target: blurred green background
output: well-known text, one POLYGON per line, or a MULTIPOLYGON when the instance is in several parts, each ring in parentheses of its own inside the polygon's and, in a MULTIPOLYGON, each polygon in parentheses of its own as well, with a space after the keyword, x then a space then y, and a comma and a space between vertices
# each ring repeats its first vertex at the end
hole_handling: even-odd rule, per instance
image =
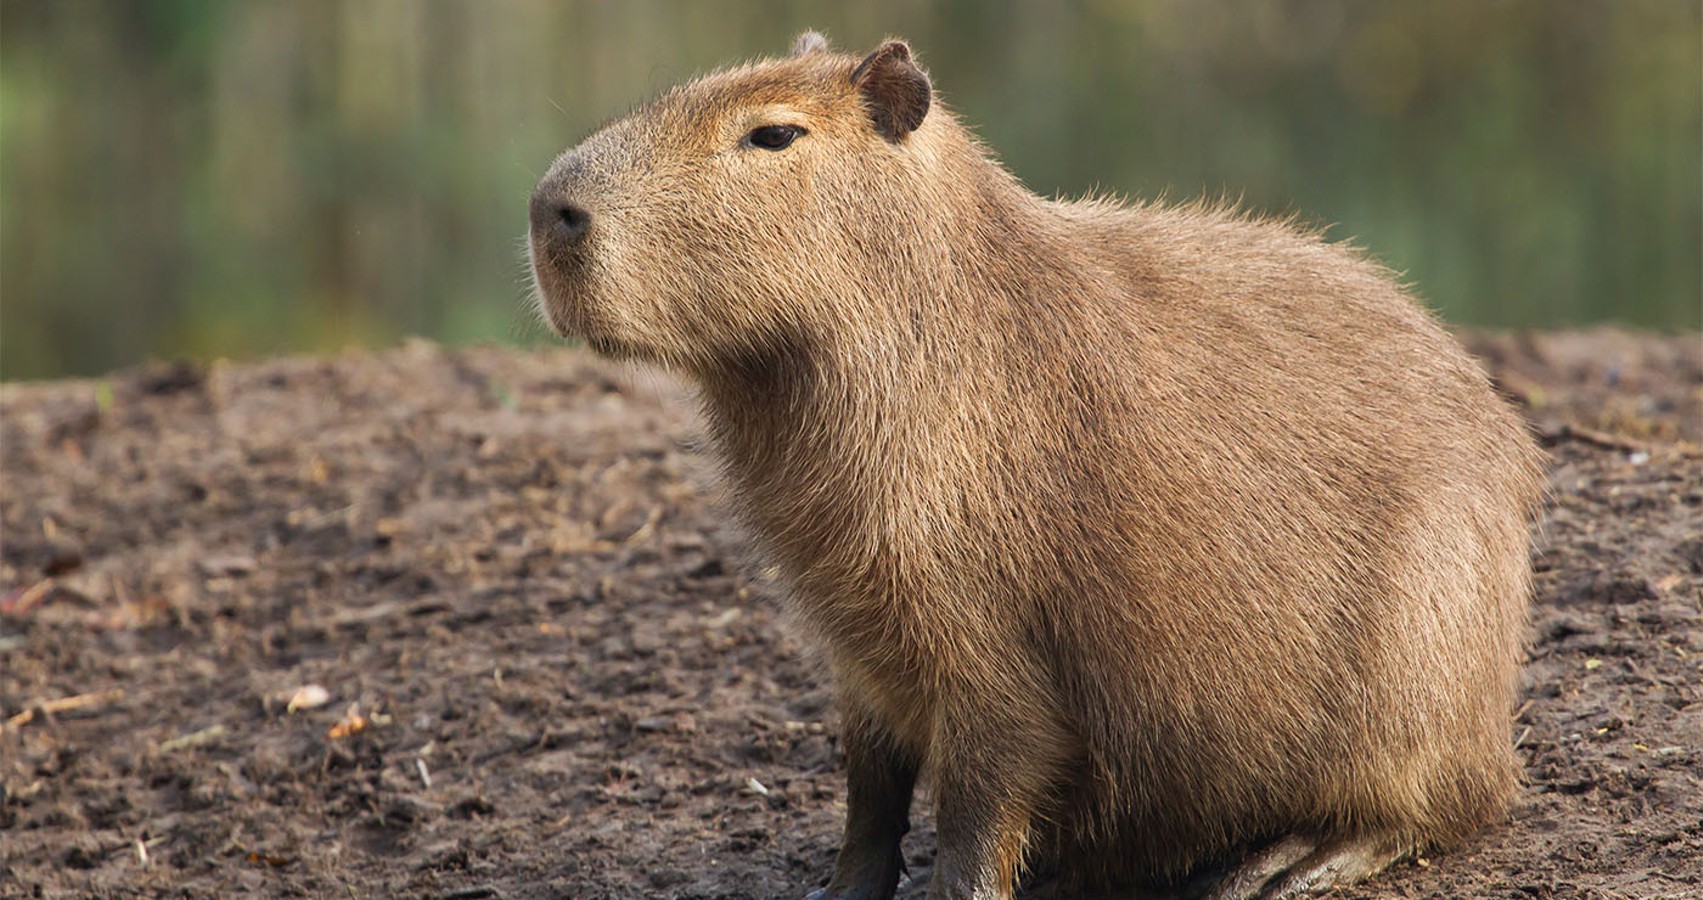
POLYGON ((235 356, 385 343, 412 332, 449 340, 543 340, 528 303, 520 252, 529 189, 554 156, 604 119, 695 73, 752 56, 780 54, 802 28, 821 28, 838 47, 864 51, 888 33, 909 37, 943 95, 1036 192, 1072 194, 1096 188, 1149 197, 1235 196, 1255 209, 1331 223, 1401 271, 1452 321, 1506 326, 1561 326, 1607 319, 1672 330, 1703 326, 1703 17, 1698 0, 1285 0, 1101 0, 1077 4, 956 2, 566 3, 549 0, 0 0, 0 378, 92 373, 155 356, 235 356))

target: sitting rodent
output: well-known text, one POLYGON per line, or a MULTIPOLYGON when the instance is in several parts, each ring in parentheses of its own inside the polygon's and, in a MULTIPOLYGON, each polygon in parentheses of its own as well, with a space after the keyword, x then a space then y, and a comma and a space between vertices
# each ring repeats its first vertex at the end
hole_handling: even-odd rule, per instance
POLYGON ((530 251, 542 307, 555 327, 609 356, 661 363, 694 381, 742 513, 785 577, 797 615, 822 649, 836 681, 850 791, 843 845, 823 898, 888 898, 902 870, 900 843, 918 777, 932 784, 939 844, 931 897, 1007 898, 1025 866, 1044 866, 1071 886, 1135 883, 1198 889, 1218 897, 1281 896, 1363 878, 1406 854, 1455 841, 1502 815, 1517 779, 1509 721, 1529 592, 1528 523, 1541 494, 1542 455, 1476 363, 1376 264, 1311 232, 1204 204, 1180 207, 1043 199, 1023 188, 937 100, 905 43, 888 40, 863 59, 834 53, 812 32, 787 57, 716 73, 677 88, 593 135, 554 162, 532 197, 530 251))

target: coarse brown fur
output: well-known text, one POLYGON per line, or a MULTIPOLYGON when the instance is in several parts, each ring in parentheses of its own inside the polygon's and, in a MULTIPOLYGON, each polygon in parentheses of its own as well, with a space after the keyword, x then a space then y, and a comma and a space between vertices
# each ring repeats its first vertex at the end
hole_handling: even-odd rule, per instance
MULTIPOLYGON (((890 895, 912 786, 919 774, 933 785, 940 841, 935 896, 1006 896, 1027 859, 1081 883, 1174 880, 1269 848, 1264 863, 1280 872, 1309 850, 1327 868, 1332 847, 1370 848, 1354 878, 1418 848, 1453 843, 1501 815, 1517 781, 1509 718, 1529 590, 1528 521, 1541 492, 1541 457, 1515 412, 1495 396, 1482 370, 1380 265, 1313 232, 1208 204, 1173 206, 1041 199, 1025 189, 932 96, 903 44, 886 43, 867 59, 835 54, 807 35, 790 57, 711 74, 602 129, 556 161, 534 197, 533 263, 549 320, 609 355, 662 363, 694 380, 742 513, 786 579, 797 614, 823 650, 838 686, 852 786, 846 842, 828 897, 890 895), (805 129, 782 151, 753 146, 746 135, 767 124, 805 129), (550 236, 566 204, 590 217, 582 235, 550 236)), ((1280 884, 1250 862, 1240 873, 1250 892, 1280 884)))

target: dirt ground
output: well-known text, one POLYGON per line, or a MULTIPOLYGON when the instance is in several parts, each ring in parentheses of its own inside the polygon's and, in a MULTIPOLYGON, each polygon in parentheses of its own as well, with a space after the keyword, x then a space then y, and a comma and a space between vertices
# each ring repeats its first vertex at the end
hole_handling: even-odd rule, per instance
MULTIPOLYGON (((0 896, 799 898, 830 871, 845 794, 829 694, 818 670, 780 617, 776 594, 720 511, 683 390, 655 376, 609 367, 574 351, 445 350, 421 342, 387 353, 241 364, 150 366, 103 379, 0 387, 0 896)), ((1594 333, 1469 337, 1507 391, 1523 400, 1554 458, 1553 502, 1543 529, 1526 696, 1512 730, 1530 780, 1510 822, 1461 849, 1401 865, 1345 897, 1703 898, 1703 338, 1594 333)), ((921 826, 907 844, 914 872, 928 868, 933 834, 921 826)))

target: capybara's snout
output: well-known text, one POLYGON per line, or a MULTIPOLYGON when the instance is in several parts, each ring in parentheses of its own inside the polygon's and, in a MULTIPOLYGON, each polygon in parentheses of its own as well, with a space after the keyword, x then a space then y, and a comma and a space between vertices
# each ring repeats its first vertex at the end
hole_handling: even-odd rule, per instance
POLYGON ((566 197, 558 190, 542 184, 532 195, 530 206, 531 239, 536 247, 558 252, 567 250, 577 245, 591 227, 591 214, 582 207, 566 197))

